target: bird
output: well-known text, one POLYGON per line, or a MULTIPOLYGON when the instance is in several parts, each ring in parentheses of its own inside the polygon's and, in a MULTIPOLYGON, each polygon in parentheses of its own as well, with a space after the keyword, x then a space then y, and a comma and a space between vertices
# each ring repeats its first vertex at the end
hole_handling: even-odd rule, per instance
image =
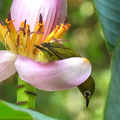
MULTIPOLYGON (((74 57, 82 57, 79 54, 69 47, 64 44, 62 44, 58 42, 51 42, 53 43, 47 42, 49 43, 41 43, 41 45, 40 46, 36 45, 33 46, 37 47, 42 53, 42 57, 40 61, 41 62, 42 60, 42 63, 44 59, 48 61, 45 62, 51 62, 60 60, 69 58, 74 57)), ((88 107, 89 103, 90 100, 94 93, 95 87, 95 83, 93 77, 90 75, 88 79, 84 82, 78 86, 77 87, 84 97, 86 101, 86 107, 88 107)))
POLYGON ((80 91, 84 97, 86 101, 86 107, 88 107, 89 103, 89 102, 91 98, 94 93, 95 88, 95 84, 94 80, 92 76, 88 76, 90 77, 84 82, 78 86, 77 87, 80 91))

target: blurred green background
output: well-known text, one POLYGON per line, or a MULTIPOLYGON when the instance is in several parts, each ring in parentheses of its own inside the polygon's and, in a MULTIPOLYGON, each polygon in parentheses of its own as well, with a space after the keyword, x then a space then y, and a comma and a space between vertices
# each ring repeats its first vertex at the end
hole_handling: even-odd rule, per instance
MULTIPOLYGON (((108 52, 105 42, 105 39, 98 19, 96 10, 93 1, 89 0, 68 0, 68 16, 69 22, 71 26, 64 38, 69 40, 71 41, 67 44, 82 56, 88 58, 90 61, 93 67, 92 75, 95 80, 96 86, 95 94, 94 95, 90 102, 90 104, 88 108, 85 107, 85 101, 83 97, 80 93, 78 89, 76 88, 69 90, 60 91, 52 92, 48 92, 40 90, 37 90, 37 95, 36 110, 46 115, 54 118, 58 118, 61 120, 102 120, 104 109, 110 78, 110 56, 111 56, 108 52)), ((17 84, 16 75, 12 76, 12 77, 5 81, 0 83, 0 99, 13 103, 17 102, 16 101, 16 92, 15 88, 17 84)), ((4 21, 6 18, 9 11, 12 0, 0 0, 0 21, 4 21)), ((0 42, 0 49, 4 49, 4 47, 0 42)))

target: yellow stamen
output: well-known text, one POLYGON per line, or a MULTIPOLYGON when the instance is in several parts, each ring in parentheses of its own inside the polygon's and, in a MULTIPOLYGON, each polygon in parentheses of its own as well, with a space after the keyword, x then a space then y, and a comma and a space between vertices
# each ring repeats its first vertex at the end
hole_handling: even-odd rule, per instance
POLYGON ((55 35, 58 31, 59 30, 59 26, 57 25, 54 31, 51 32, 46 38, 43 42, 49 42, 53 39, 55 35))
MULTIPOLYGON (((44 32, 44 22, 41 23, 43 24, 39 24, 39 27, 38 32, 40 30, 41 33, 38 37, 37 35, 38 38, 35 42, 36 45, 40 45, 41 43, 44 32)), ((39 21, 36 22, 39 23, 39 21)))
POLYGON ((19 33, 19 37, 20 35, 19 40, 19 47, 22 46, 23 46, 23 31, 20 30, 19 33))
POLYGON ((44 42, 52 42, 54 38, 55 39, 61 39, 62 35, 63 36, 70 26, 71 25, 67 23, 65 24, 61 24, 61 27, 59 28, 58 24, 55 29, 43 40, 44 30, 44 22, 42 21, 42 17, 40 14, 40 19, 41 20, 37 21, 37 24, 33 32, 30 32, 30 27, 27 23, 26 25, 26 19, 23 23, 22 21, 20 27, 19 31, 16 32, 16 30, 13 23, 14 20, 11 20, 10 14, 7 20, 6 18, 6 22, 8 25, 8 30, 7 27, 1 24, 0 25, 0 40, 5 46, 7 50, 13 52, 13 53, 25 56, 38 61, 47 62, 50 60, 50 56, 48 54, 49 60, 47 60, 43 53, 43 51, 41 51, 33 45, 37 45, 39 46, 44 42))
POLYGON ((7 30, 5 29, 4 28, 0 23, 0 39, 3 44, 5 43, 4 38, 6 34, 7 30))
POLYGON ((54 38, 58 39, 62 38, 68 29, 69 29, 70 25, 71 24, 67 24, 65 27, 62 23, 61 26, 57 33, 55 34, 54 38))
MULTIPOLYGON (((44 30, 43 23, 44 25, 43 21, 42 24, 37 21, 37 24, 32 35, 31 42, 30 40, 29 46, 26 47, 28 47, 27 50, 28 48, 30 52, 28 53, 30 53, 29 56, 32 56, 32 53, 35 52, 35 51, 36 47, 35 49, 34 44, 42 43, 41 42, 42 38, 43 34, 42 36, 43 33, 41 33, 45 31, 44 30)), ((40 45, 41 44, 39 44, 39 45, 40 45)))
POLYGON ((16 30, 13 23, 14 21, 15 20, 8 21, 8 19, 6 19, 6 23, 8 24, 9 32, 10 35, 12 40, 13 40, 16 46, 17 46, 17 42, 15 40, 17 39, 17 35, 16 30))
POLYGON ((14 52, 15 54, 16 50, 16 47, 14 43, 11 39, 11 38, 8 34, 8 32, 6 35, 7 29, 4 28, 6 27, 3 27, 0 23, 0 41, 4 44, 2 45, 6 45, 4 46, 9 50, 14 52))

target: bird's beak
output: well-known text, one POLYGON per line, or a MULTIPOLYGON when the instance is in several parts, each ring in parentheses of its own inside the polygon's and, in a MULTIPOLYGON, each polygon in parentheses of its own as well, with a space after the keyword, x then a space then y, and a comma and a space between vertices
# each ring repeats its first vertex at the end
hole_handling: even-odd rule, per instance
POLYGON ((86 101, 86 106, 87 108, 89 104, 89 100, 87 96, 86 101))

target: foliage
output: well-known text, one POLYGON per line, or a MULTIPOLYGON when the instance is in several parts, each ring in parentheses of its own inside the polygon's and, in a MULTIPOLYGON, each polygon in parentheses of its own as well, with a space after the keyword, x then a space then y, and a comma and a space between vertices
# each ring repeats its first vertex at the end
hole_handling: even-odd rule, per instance
MULTIPOLYGON (((99 15, 100 12, 97 13, 92 0, 68 0, 68 16, 69 22, 71 26, 66 35, 65 38, 66 39, 70 40, 70 42, 65 43, 78 52, 81 56, 86 57, 89 59, 93 67, 93 71, 92 75, 96 82, 96 90, 94 95, 90 102, 89 108, 85 108, 85 103, 84 99, 77 89, 77 88, 70 90, 51 92, 47 92, 38 90, 37 93, 37 97, 36 110, 39 112, 43 113, 48 116, 50 116, 54 118, 58 118, 61 120, 95 120, 102 120, 103 116, 103 111, 105 104, 107 93, 107 88, 110 78, 110 68, 109 70, 111 56, 109 54, 105 44, 105 39, 97 17, 97 14, 99 15)), ((4 82, 0 83, 0 99, 13 103, 15 103, 16 99, 16 93, 15 88, 17 84, 16 77, 15 75, 10 78, 4 82)), ((0 1, 0 20, 3 21, 5 20, 11 4, 12 0, 6 0, 4 1, 0 1)), ((112 7, 106 7, 104 4, 101 4, 100 0, 95 0, 96 8, 100 10, 102 6, 102 5, 107 8, 107 9, 112 7)), ((108 46, 112 52, 113 48, 114 49, 113 47, 115 47, 115 43, 111 46, 112 39, 108 39, 106 36, 108 46)), ((109 30, 107 31, 104 30, 104 20, 102 24, 103 26, 103 31, 105 34, 107 33, 114 38, 110 32, 111 28, 109 25, 109 30)), ((117 75, 117 73, 115 74, 115 64, 113 64, 112 67, 113 68, 112 72, 112 76, 117 75)), ((111 103, 108 98, 108 105, 106 106, 110 106, 111 103)), ((4 48, 1 43, 0 45, 0 49, 4 49, 4 48)), ((110 25, 114 23, 114 21, 110 21, 110 25)), ((113 62, 114 63, 115 60, 116 62, 116 58, 115 56, 113 62)), ((117 78, 112 77, 112 81, 117 78)), ((25 113, 25 115, 32 117, 31 116, 25 113)), ((106 12, 104 16, 108 15, 106 12)), ((114 9, 110 10, 115 12, 114 9)), ((119 93, 118 92, 116 88, 116 93, 119 93)), ((118 25, 118 22, 114 24, 118 25)), ((114 94, 110 92, 110 95, 114 94)), ((101 0, 102 2, 103 3, 105 1, 101 0)), ((102 19, 100 15, 100 19, 101 20, 102 19)), ((119 30, 118 26, 116 26, 118 29, 119 30)), ((116 48, 117 52, 118 48, 116 48)), ((118 56, 116 55, 118 52, 114 55, 118 56)), ((114 40, 117 41, 117 39, 114 40)))
POLYGON ((17 119, 15 120, 19 119, 23 119, 36 120, 56 120, 52 118, 51 118, 39 113, 32 110, 26 109, 22 107, 20 107, 16 105, 10 103, 4 102, 0 100, 0 104, 2 111, 0 113, 0 119, 17 119), (7 112, 7 116, 6 114, 7 112))
POLYGON ((104 119, 105 120, 116 120, 120 119, 119 109, 120 103, 120 96, 118 92, 120 91, 120 79, 119 81, 120 76, 119 71, 120 73, 120 39, 118 39, 120 34, 120 16, 119 18, 120 12, 120 1, 114 0, 105 0, 107 1, 101 0, 95 0, 95 4, 98 11, 98 13, 103 30, 104 34, 106 38, 106 43, 107 41, 108 48, 113 54, 112 61, 111 74, 111 78, 109 90, 107 99, 106 104, 104 119))
POLYGON ((102 0, 94 0, 96 5, 96 7, 98 11, 99 16, 103 31, 106 38, 107 44, 110 51, 113 52, 117 42, 120 32, 120 16, 119 18, 120 10, 120 6, 119 8, 120 2, 116 0, 109 0, 111 1, 107 0, 106 1, 102 0))
POLYGON ((118 93, 120 90, 120 86, 119 88, 120 84, 120 78, 119 80, 120 76, 120 54, 119 56, 120 52, 120 38, 115 48, 113 59, 112 64, 111 80, 110 85, 108 97, 106 104, 106 106, 104 120, 113 120, 120 119, 119 108, 120 104, 120 100, 119 97, 120 99, 120 94, 118 93))

